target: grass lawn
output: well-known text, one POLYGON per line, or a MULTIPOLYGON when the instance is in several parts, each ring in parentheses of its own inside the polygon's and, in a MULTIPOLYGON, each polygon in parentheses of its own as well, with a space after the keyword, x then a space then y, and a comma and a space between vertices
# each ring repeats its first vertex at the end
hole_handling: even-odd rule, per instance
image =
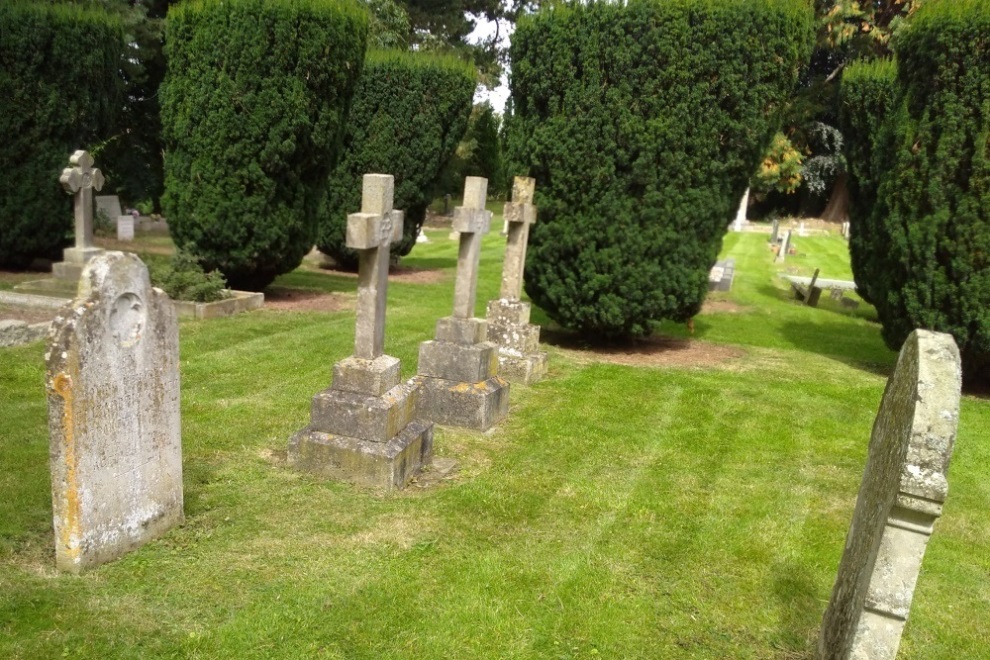
MULTIPOLYGON (((694 339, 733 347, 742 355, 705 368, 626 366, 603 361, 598 353, 548 345, 550 378, 531 387, 512 386, 510 420, 489 435, 445 429, 436 431, 436 454, 457 460, 455 475, 437 486, 381 497, 291 471, 283 465, 288 437, 308 422, 309 397, 329 384, 331 365, 353 351, 353 312, 256 312, 225 319, 181 323, 185 525, 122 559, 77 578, 54 572, 42 342, 0 352, 0 657, 396 658, 810 658, 844 544, 874 418, 895 355, 884 347, 870 307, 850 311, 825 296, 817 310, 794 301, 777 271, 822 269, 822 278, 850 277, 844 241, 836 237, 796 239, 799 254, 774 267, 764 234, 728 234, 723 252, 738 263, 733 291, 715 295, 712 311, 695 319, 694 339)), ((964 399, 945 512, 930 544, 899 656, 903 659, 990 657, 990 403, 967 395, 964 399)), ((445 273, 438 284, 390 283, 386 351, 402 359, 404 376, 414 375, 418 342, 432 338, 435 319, 451 312, 456 245, 437 230, 403 264, 445 273)), ((477 313, 498 293, 502 246, 497 217, 483 249, 477 313)), ((353 294, 355 278, 303 269, 280 278, 278 285, 353 294)), ((684 325, 662 324, 663 334, 687 337, 684 325)))

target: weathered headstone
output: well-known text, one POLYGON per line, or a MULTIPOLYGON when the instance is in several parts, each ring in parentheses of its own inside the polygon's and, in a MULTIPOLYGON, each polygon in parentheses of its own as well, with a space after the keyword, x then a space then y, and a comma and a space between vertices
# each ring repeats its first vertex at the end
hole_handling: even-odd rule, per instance
POLYGON ((842 237, 848 240, 850 236, 850 223, 851 222, 847 221, 842 223, 841 228, 841 233, 842 237))
POLYGON ((101 191, 104 181, 103 173, 98 169, 93 167, 94 161, 88 152, 80 150, 73 153, 69 160, 72 166, 64 169, 59 180, 64 190, 74 195, 74 226, 75 246, 64 250, 63 257, 64 261, 53 265, 53 273, 57 279, 73 282, 78 281, 84 267, 89 260, 105 251, 101 248, 95 247, 93 241, 93 190, 101 191))
POLYGON ((537 211, 533 203, 535 180, 527 177, 515 177, 512 192, 512 201, 505 204, 503 216, 508 227, 500 298, 489 302, 487 308, 487 339, 498 347, 499 375, 511 382, 534 383, 547 373, 547 354, 539 350, 540 327, 530 323, 531 304, 520 300, 521 296, 529 229, 536 221, 537 211))
POLYGON ((111 251, 90 260, 82 273, 77 298, 53 321, 46 359, 53 511, 57 568, 75 573, 111 561, 161 535, 183 520, 182 471, 180 430, 178 326, 172 303, 164 292, 151 287, 146 266, 134 255, 111 251))
POLYGON ((485 209, 487 179, 467 176, 463 204, 454 210, 453 230, 459 232, 459 252, 455 287, 453 315, 437 320, 435 340, 423 342, 420 346, 417 380, 424 386, 420 401, 421 416, 440 424, 485 430, 507 417, 509 384, 498 375, 498 347, 487 339, 487 322, 474 316, 481 240, 489 228, 492 214, 485 209))
POLYGON ((118 195, 107 195, 103 196, 97 195, 95 199, 97 213, 102 213, 110 221, 116 221, 116 219, 123 215, 118 195))
POLYGON ((709 276, 709 291, 730 291, 734 277, 735 260, 731 258, 724 261, 717 261, 710 271, 709 276))
POLYGON ((805 224, 802 220, 799 224, 798 234, 801 238, 806 236, 806 231, 805 224))
POLYGON ((786 260, 786 256, 790 246, 792 231, 788 230, 785 234, 779 245, 779 248, 775 260, 776 261, 784 262, 786 260))
POLYGON ((776 245, 779 239, 779 220, 775 218, 772 222, 771 230, 771 234, 770 241, 771 245, 776 245))
POLYGON ((134 216, 127 214, 124 215, 120 215, 117 219, 117 239, 120 241, 134 241, 134 216))
POLYGON ((910 335, 902 347, 894 373, 889 379, 873 429, 867 463, 833 591, 822 625, 817 650, 819 660, 869 659, 885 660, 894 659, 907 618, 925 549, 947 495, 946 473, 952 453, 958 420, 961 378, 959 351, 950 335, 917 329, 910 335))
POLYGON ((385 491, 401 488, 432 459, 433 424, 416 416, 420 385, 414 380, 400 383, 400 360, 384 354, 384 339, 390 244, 402 237, 403 212, 393 209, 394 177, 382 174, 366 174, 363 179, 362 210, 347 217, 346 245, 359 253, 359 278, 354 355, 334 364, 331 387, 315 395, 312 400, 310 423, 289 440, 288 461, 295 468, 385 491))

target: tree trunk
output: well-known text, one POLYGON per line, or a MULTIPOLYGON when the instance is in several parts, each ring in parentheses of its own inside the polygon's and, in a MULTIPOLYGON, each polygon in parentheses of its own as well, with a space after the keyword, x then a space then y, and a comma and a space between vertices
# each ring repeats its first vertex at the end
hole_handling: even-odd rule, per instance
POLYGON ((822 214, 822 219, 828 222, 839 223, 845 222, 849 220, 849 195, 846 175, 843 171, 837 178, 833 187, 830 197, 822 214))

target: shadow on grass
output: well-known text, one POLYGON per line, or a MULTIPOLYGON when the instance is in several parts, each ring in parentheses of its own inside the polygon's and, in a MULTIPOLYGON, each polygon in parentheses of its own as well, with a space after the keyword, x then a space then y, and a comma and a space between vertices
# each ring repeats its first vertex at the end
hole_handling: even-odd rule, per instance
POLYGON ((772 592, 777 608, 780 625, 779 630, 782 643, 786 649, 788 658, 812 658, 817 633, 823 613, 815 588, 815 583, 806 567, 792 561, 775 567, 772 592))
POLYGON ((815 354, 834 359, 850 366, 885 378, 890 375, 896 358, 896 353, 889 351, 879 338, 879 331, 873 327, 855 326, 841 322, 827 319, 817 323, 785 322, 779 327, 779 334, 797 350, 815 354))

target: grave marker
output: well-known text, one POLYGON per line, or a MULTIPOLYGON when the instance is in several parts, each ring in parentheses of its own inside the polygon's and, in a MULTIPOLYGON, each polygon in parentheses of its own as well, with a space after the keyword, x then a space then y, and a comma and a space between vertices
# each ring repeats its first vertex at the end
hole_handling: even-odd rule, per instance
POLYGON ((778 243, 779 237, 779 219, 774 219, 772 223, 771 229, 771 233, 770 242, 772 246, 778 243))
POLYGON ((895 370, 887 384, 871 437, 868 459, 832 595, 824 617, 817 648, 818 660, 843 660, 855 658, 894 659, 904 626, 907 620, 925 549, 947 495, 946 473, 952 453, 958 421, 961 379, 960 353, 950 335, 917 329, 909 336, 901 350, 895 370))
POLYGON ((730 291, 734 277, 734 272, 735 262, 733 258, 722 261, 717 261, 710 271, 709 276, 709 291, 730 291))
POLYGON ((433 423, 417 418, 416 413, 421 387, 416 381, 400 383, 400 360, 384 354, 384 339, 390 244, 402 237, 403 212, 393 209, 394 179, 391 175, 366 174, 363 179, 362 210, 347 217, 346 244, 359 253, 359 273, 354 355, 334 364, 331 387, 313 396, 310 423, 289 440, 288 461, 295 468, 381 490, 400 489, 430 461, 432 456, 433 423))
POLYGON ((467 177, 465 183, 464 204, 454 210, 453 230, 458 232, 460 242, 455 290, 453 315, 437 320, 435 340, 420 344, 418 381, 424 386, 420 402, 423 417, 441 424, 486 430, 507 416, 509 384, 498 375, 498 347, 487 340, 487 322, 474 316, 480 250, 482 235, 488 231, 492 214, 485 209, 487 178, 467 177))
POLYGON ((162 291, 151 287, 146 266, 134 255, 112 252, 92 258, 84 269, 77 298, 53 321, 46 355, 53 512, 57 568, 74 573, 111 561, 159 536, 183 520, 181 442, 180 433, 178 327, 172 303, 162 291))
POLYGON ((124 215, 122 211, 118 196, 114 195, 109 195, 103 196, 97 195, 95 199, 96 208, 98 213, 103 213, 109 221, 114 221, 121 216, 124 215))
POLYGON ((63 253, 63 261, 53 265, 53 273, 57 279, 73 282, 78 281, 84 267, 89 260, 105 251, 101 248, 95 247, 93 241, 93 190, 100 191, 105 181, 101 171, 93 167, 94 161, 88 152, 78 149, 70 158, 71 167, 64 168, 59 180, 64 190, 74 195, 74 226, 75 244, 73 248, 66 248, 63 253))
POLYGON ((521 301, 526 253, 530 226, 536 222, 537 211, 532 202, 535 188, 535 180, 527 177, 515 177, 513 182, 512 201, 505 204, 503 216, 507 226, 507 243, 504 260, 500 299, 489 301, 487 309, 487 339, 498 346, 499 374, 511 382, 531 383, 543 378, 547 369, 547 357, 545 352, 539 351, 539 326, 529 323, 531 307, 529 303, 521 301))
POLYGON ((792 231, 788 230, 785 234, 780 244, 775 260, 776 261, 784 262, 786 260, 786 256, 790 246, 792 231))

